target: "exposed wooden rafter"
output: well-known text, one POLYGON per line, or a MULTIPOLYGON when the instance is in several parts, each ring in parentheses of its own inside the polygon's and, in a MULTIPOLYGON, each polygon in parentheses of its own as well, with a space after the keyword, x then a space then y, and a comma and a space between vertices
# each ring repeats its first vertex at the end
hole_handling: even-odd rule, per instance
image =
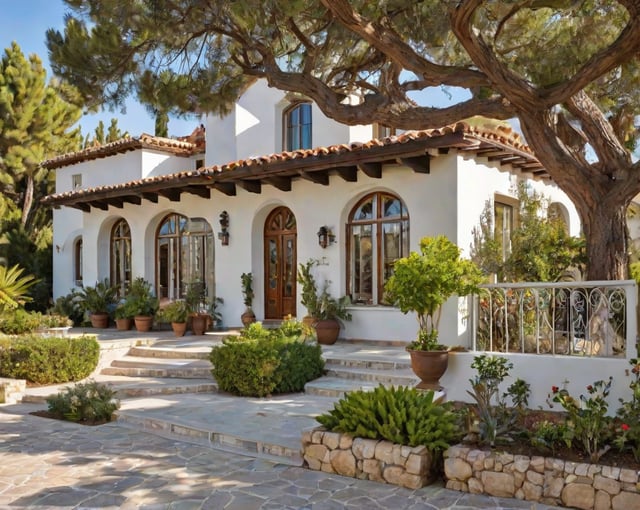
POLYGON ((357 182, 357 166, 345 166, 347 167, 342 167, 335 169, 340 177, 347 182, 357 182))
POLYGON ((290 177, 273 176, 265 179, 265 182, 273 186, 282 191, 286 192, 291 191, 291 181, 292 181, 290 177))
POLYGON ((242 180, 237 182, 240 186, 244 189, 249 192, 259 194, 261 193, 261 180, 242 180))
POLYGON ((382 163, 358 163, 357 165, 358 169, 364 173, 369 177, 378 179, 382 177, 382 163))
POLYGON ((427 155, 421 156, 406 158, 399 158, 399 162, 404 165, 410 168, 417 173, 423 173, 430 174, 430 160, 431 158, 427 155))

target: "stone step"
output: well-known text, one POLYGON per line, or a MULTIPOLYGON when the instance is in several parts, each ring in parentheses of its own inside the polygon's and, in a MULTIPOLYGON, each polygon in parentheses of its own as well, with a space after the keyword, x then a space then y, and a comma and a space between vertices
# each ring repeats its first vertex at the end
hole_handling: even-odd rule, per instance
POLYGON ((330 355, 323 356, 327 365, 338 366, 349 368, 378 370, 382 371, 397 370, 405 370, 411 368, 411 364, 409 359, 405 360, 404 359, 398 360, 371 359, 359 357, 360 358, 342 358, 330 355))
POLYGON ((186 395, 182 400, 171 397, 156 397, 126 400, 115 414, 119 425, 155 434, 172 439, 183 441, 285 464, 299 466, 303 463, 300 437, 303 430, 316 426, 315 416, 333 408, 334 399, 312 397, 300 393, 263 399, 237 397, 224 394, 204 395, 186 395), (244 403, 238 405, 238 399, 243 399, 244 403))
POLYGON ((377 387, 377 383, 356 380, 329 376, 325 376, 306 383, 304 388, 305 394, 337 399, 341 398, 347 393, 355 391, 370 391, 377 387))
POLYGON ((201 378, 212 379, 211 370, 212 366, 210 362, 205 360, 186 358, 177 359, 175 358, 152 358, 129 356, 124 357, 126 358, 112 361, 111 366, 101 369, 101 375, 106 376, 148 377, 189 378, 201 378))
MULTIPOLYGON (((147 397, 162 395, 173 395, 195 393, 218 393, 218 386, 215 381, 208 379, 150 378, 135 378, 121 377, 104 383, 116 390, 116 398, 121 399, 147 397)), ((45 403, 47 398, 54 395, 59 391, 63 391, 63 388, 56 387, 55 391, 45 388, 37 388, 22 396, 21 403, 45 403)))
POLYGON ((177 359, 193 359, 208 360, 211 351, 210 347, 205 349, 199 348, 192 348, 180 350, 169 347, 154 347, 133 347, 129 350, 128 355, 133 357, 148 358, 177 359))
POLYGON ((326 375, 332 377, 366 382, 375 386, 381 383, 387 385, 392 385, 415 386, 419 380, 410 368, 391 370, 382 370, 363 368, 345 367, 345 366, 328 363, 325 366, 326 375))

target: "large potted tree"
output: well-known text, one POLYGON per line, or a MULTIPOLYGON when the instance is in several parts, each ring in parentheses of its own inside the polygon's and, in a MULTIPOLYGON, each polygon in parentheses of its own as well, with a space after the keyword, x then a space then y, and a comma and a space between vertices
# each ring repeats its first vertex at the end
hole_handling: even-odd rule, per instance
POLYGON ((317 265, 317 261, 313 259, 309 259, 306 263, 298 263, 297 280, 301 287, 301 304, 307 309, 307 315, 303 317, 302 322, 305 326, 310 327, 317 321, 318 309, 318 291, 316 281, 312 271, 313 266, 317 265))
POLYGON ((252 304, 254 296, 253 283, 253 278, 252 273, 242 273, 241 278, 243 301, 246 308, 241 317, 242 324, 245 326, 256 321, 256 317, 254 312, 252 309, 252 304))
POLYGON ((428 389, 440 389, 439 379, 444 373, 448 365, 448 348, 439 341, 438 328, 443 304, 454 295, 463 297, 477 291, 479 285, 483 278, 480 270, 472 261, 460 258, 460 249, 445 236, 423 237, 420 242, 420 253, 412 252, 406 257, 398 260, 394 265, 394 272, 385 285, 385 297, 405 314, 409 312, 415 312, 419 326, 417 338, 407 346, 411 359, 412 368, 421 381, 418 387, 428 389))
POLYGON ((108 279, 96 283, 95 286, 89 286, 85 287, 79 291, 81 305, 84 311, 88 313, 93 327, 96 328, 108 328, 109 315, 116 303, 117 298, 116 293, 116 289, 110 285, 108 279))

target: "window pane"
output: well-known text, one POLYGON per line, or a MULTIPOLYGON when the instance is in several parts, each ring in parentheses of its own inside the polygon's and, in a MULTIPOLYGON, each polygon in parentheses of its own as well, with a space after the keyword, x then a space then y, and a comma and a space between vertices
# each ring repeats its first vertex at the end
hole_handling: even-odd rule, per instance
POLYGON ((402 214, 402 204, 400 200, 394 197, 384 196, 383 199, 383 217, 387 218, 392 217, 400 217, 402 214))
POLYGON ((371 198, 360 205, 358 209, 354 212, 353 217, 353 221, 357 221, 368 220, 373 219, 373 198, 371 198))
POLYGON ((509 205, 498 202, 495 202, 494 206, 495 228, 494 237, 499 247, 504 262, 510 252, 510 239, 513 222, 513 207, 509 205))
POLYGON ((408 237, 404 231, 405 226, 405 222, 396 222, 392 223, 386 223, 382 225, 382 234, 383 240, 381 248, 382 265, 382 270, 380 288, 380 302, 384 302, 384 285, 388 279, 393 273, 394 265, 397 260, 408 254, 408 249, 405 253, 405 246, 409 244, 406 238, 408 237))
POLYGON ((352 247, 352 263, 353 273, 352 277, 353 285, 353 301, 359 303, 371 304, 373 299, 373 250, 372 225, 364 225, 362 226, 353 226, 351 235, 352 247))

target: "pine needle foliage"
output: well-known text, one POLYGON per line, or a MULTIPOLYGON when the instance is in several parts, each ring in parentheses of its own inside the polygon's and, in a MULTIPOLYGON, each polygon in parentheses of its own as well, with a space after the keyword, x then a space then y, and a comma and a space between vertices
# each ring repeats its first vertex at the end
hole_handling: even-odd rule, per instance
POLYGON ((419 391, 414 388, 399 386, 386 387, 381 385, 372 391, 357 391, 349 393, 334 405, 333 409, 317 417, 317 421, 330 431, 342 432, 358 437, 373 439, 385 439, 394 443, 411 446, 425 445, 432 453, 447 449, 457 436, 456 417, 449 404, 434 403, 434 391, 419 391))

